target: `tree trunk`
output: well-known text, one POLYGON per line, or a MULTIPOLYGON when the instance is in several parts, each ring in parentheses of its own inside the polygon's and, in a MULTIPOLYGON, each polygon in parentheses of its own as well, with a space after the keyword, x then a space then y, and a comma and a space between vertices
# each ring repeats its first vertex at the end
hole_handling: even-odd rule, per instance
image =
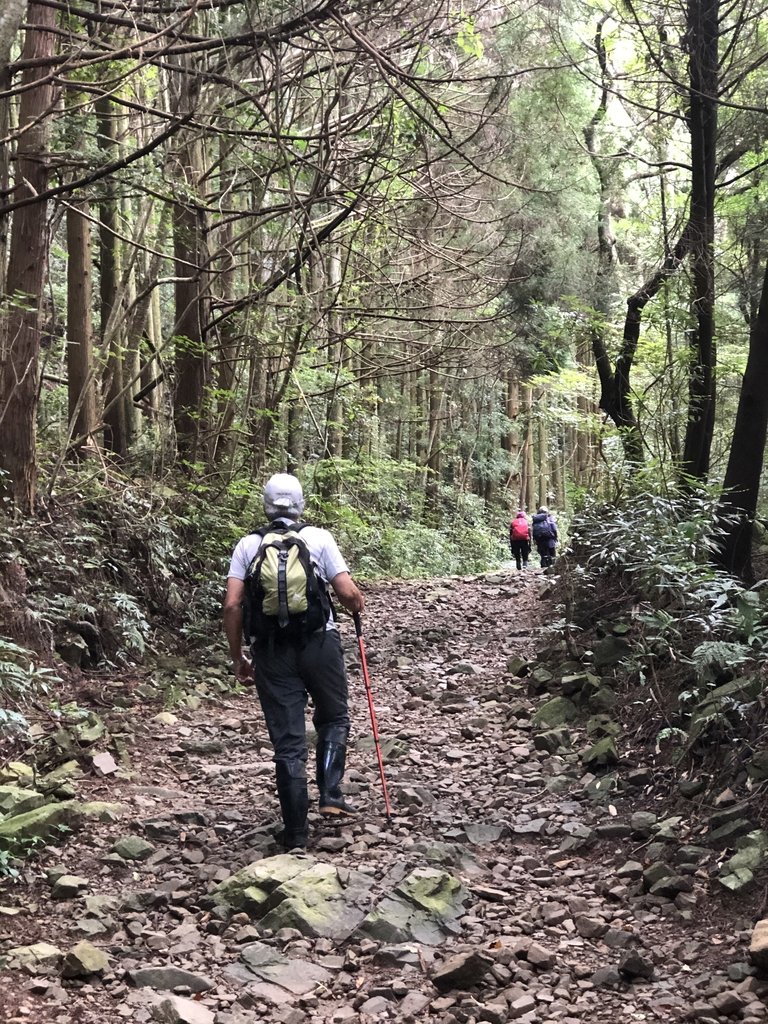
POLYGON ((687 33, 690 52, 689 72, 690 82, 690 100, 688 118, 691 140, 691 215, 692 328, 690 337, 691 359, 689 383, 689 403, 681 470, 686 479, 706 480, 709 470, 711 444, 714 430, 716 349, 714 331, 714 209, 718 107, 717 97, 719 76, 718 39, 719 0, 688 0, 687 33))
POLYGON ((77 201, 73 199, 67 208, 66 223, 68 259, 67 266, 67 339, 66 356, 68 389, 69 435, 74 441, 73 449, 76 453, 89 443, 97 429, 93 342, 92 307, 92 264, 91 233, 88 200, 77 201))
POLYGON ((536 499, 534 465, 533 422, 533 389, 527 385, 524 389, 524 405, 526 428, 523 461, 523 481, 521 489, 521 505, 524 509, 529 511, 534 508, 536 499))
MULTIPOLYGON (((118 204, 109 182, 105 187, 104 196, 99 205, 99 236, 100 272, 99 286, 102 348, 106 362, 104 381, 104 447, 119 459, 126 457, 128 446, 128 438, 123 389, 123 360, 121 324, 117 309, 122 257, 122 244, 117 234, 119 225, 118 204)), ((103 96, 96 101, 97 129, 98 142, 105 162, 115 158, 117 146, 117 114, 109 96, 103 96)))
POLYGON ((537 431, 537 489, 539 506, 547 506, 549 499, 549 480, 548 471, 549 465, 547 424, 544 411, 545 397, 543 390, 539 390, 536 397, 540 411, 538 416, 537 431))
MULTIPOLYGON (((209 360, 205 345, 203 272, 205 225, 204 212, 196 198, 203 172, 200 144, 189 136, 179 149, 175 163, 180 182, 174 207, 173 230, 176 281, 175 286, 175 391, 174 412, 179 456, 184 462, 193 463, 201 456, 200 442, 204 427, 204 399, 209 370, 209 360)), ((200 83, 188 73, 181 75, 179 84, 180 94, 177 113, 186 114, 194 108, 200 83)))
MULTIPOLYGON (((4 0, 0 6, 0 93, 5 94, 11 86, 11 76, 9 66, 10 55, 16 36, 22 25, 27 5, 27 0, 4 0)), ((6 293, 6 281, 9 217, 0 217, 0 296, 6 293)), ((8 195, 10 172, 11 147, 7 145, 0 145, 0 194, 8 195)), ((0 98, 0 139, 6 139, 9 133, 10 123, 11 100, 9 96, 3 94, 0 98)))
MULTIPOLYGON (((3 84, 4 89, 8 83, 6 76, 11 52, 15 38, 22 25, 27 5, 27 0, 3 0, 0 10, 0 80, 3 84)), ((30 8, 30 22, 32 13, 30 8)))
POLYGON ((426 461, 427 472, 425 494, 427 503, 432 509, 436 509, 441 478, 442 460, 442 437, 441 422, 443 403, 443 396, 440 376, 434 364, 428 371, 428 402, 429 422, 426 461))
MULTIPOLYGON (((13 216, 6 286, 8 308, 0 327, 0 468, 8 473, 8 479, 1 486, 20 509, 30 512, 34 504, 36 487, 36 417, 38 402, 41 303, 48 259, 47 202, 42 200, 16 210, 13 216)), ((22 57, 31 64, 23 73, 19 116, 20 132, 16 156, 16 184, 13 194, 14 201, 46 190, 49 175, 47 158, 51 111, 55 100, 55 89, 47 69, 34 63, 54 55, 56 15, 55 8, 32 2, 28 10, 28 23, 22 57)))
MULTIPOLYGON (((232 473, 232 458, 235 448, 235 440, 232 430, 238 406, 237 383, 237 368, 240 356, 239 347, 236 337, 236 325, 230 317, 221 326, 220 334, 221 342, 217 374, 218 406, 217 428, 211 444, 211 468, 225 479, 232 473)), ((219 231, 218 244, 222 264, 218 284, 223 301, 233 301, 236 293, 236 276, 234 255, 235 247, 234 222, 228 218, 219 231)), ((236 178, 230 167, 230 154, 220 140, 219 158, 223 169, 224 190, 228 192, 234 185, 236 178)))
POLYGON ((768 264, 763 282, 758 314, 751 326, 748 357, 740 394, 730 452, 720 503, 720 524, 725 533, 718 559, 726 569, 748 582, 753 582, 751 559, 752 529, 757 507, 768 425, 768 294, 768 264))

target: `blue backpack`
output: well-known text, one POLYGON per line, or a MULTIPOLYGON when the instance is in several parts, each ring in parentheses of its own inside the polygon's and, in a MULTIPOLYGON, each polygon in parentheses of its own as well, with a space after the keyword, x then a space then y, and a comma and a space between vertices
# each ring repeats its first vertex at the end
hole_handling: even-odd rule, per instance
POLYGON ((542 513, 537 513, 533 518, 533 526, 532 533, 535 541, 555 538, 554 524, 549 515, 542 513))

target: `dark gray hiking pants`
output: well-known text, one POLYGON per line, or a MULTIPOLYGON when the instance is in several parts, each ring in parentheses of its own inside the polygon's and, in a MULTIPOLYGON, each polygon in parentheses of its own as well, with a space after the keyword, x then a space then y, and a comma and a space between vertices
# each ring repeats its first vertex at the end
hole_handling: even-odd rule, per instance
POLYGON ((339 634, 333 629, 313 633, 303 645, 263 643, 253 648, 253 666, 256 686, 278 766, 282 762, 307 761, 305 718, 307 694, 311 696, 314 704, 313 723, 321 739, 330 734, 344 738, 340 741, 345 743, 350 723, 348 708, 348 687, 339 634))

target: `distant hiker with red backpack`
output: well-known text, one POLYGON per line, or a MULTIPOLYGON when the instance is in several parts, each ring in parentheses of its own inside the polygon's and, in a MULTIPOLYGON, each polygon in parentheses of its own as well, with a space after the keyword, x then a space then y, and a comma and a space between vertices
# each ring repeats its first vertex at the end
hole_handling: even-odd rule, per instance
POLYGON ((547 568, 553 564, 558 536, 557 524, 553 516, 545 506, 541 506, 532 518, 532 534, 540 559, 542 568, 547 568))
POLYGON ((526 514, 523 510, 519 510, 510 525, 510 541, 511 553, 515 560, 518 571, 527 568, 531 547, 530 540, 530 530, 526 514))
POLYGON ((328 583, 343 606, 354 615, 362 613, 365 602, 332 535, 326 530, 299 522, 305 505, 301 485, 296 477, 278 473, 268 480, 263 497, 268 525, 240 539, 231 560, 224 603, 224 624, 236 678, 242 683, 255 683, 274 751, 276 785, 284 827, 280 837, 285 850, 307 846, 308 795, 306 769, 307 754, 305 708, 308 694, 314 703, 313 723, 317 732, 316 767, 320 814, 329 819, 344 820, 356 814, 341 792, 349 731, 348 688, 339 635, 331 613, 328 583), (243 635, 250 647, 252 661, 242 655, 243 635))

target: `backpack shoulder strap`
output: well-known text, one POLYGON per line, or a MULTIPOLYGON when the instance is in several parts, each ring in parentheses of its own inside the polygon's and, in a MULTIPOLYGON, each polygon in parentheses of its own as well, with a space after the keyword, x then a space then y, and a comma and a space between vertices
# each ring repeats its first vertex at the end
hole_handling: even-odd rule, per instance
POLYGON ((311 524, 304 522, 296 522, 274 521, 266 525, 255 530, 254 533, 262 537, 271 532, 277 533, 294 532, 298 533, 311 524))

